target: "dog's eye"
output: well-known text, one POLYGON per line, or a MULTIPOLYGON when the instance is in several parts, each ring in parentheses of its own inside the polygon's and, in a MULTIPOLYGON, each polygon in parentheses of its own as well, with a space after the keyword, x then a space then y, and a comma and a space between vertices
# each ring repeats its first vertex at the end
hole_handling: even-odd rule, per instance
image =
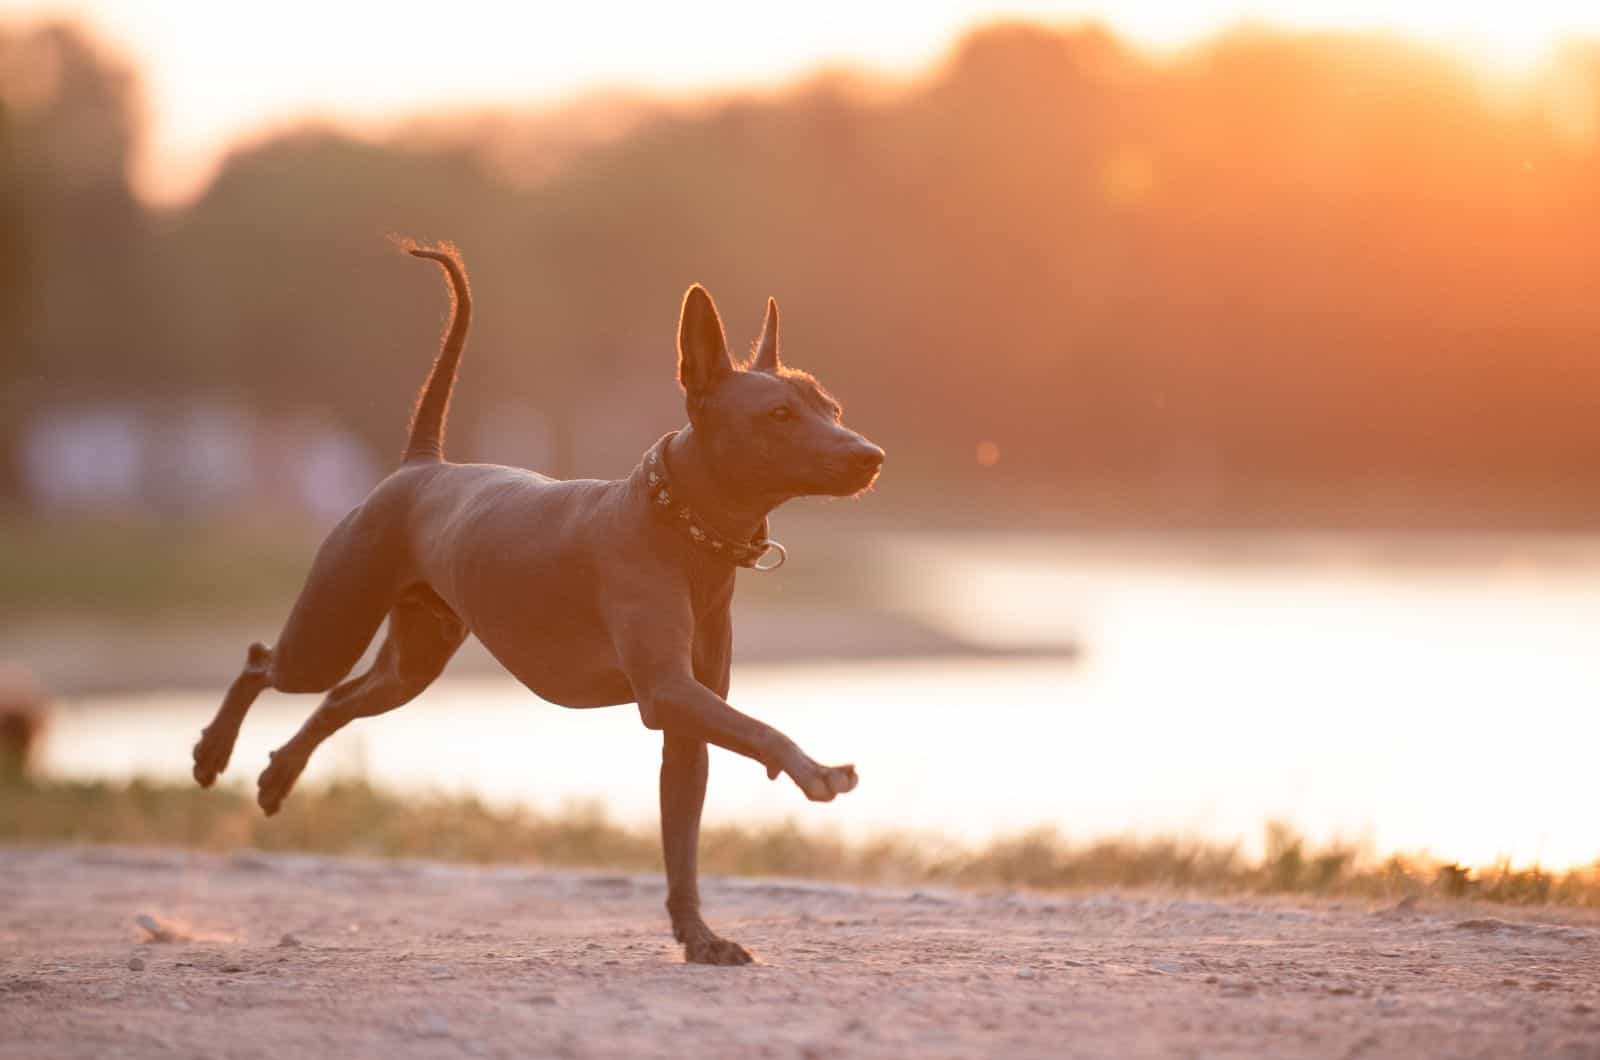
POLYGON ((780 406, 771 410, 769 414, 771 418, 780 422, 785 422, 792 419, 793 414, 791 409, 787 406, 780 406))

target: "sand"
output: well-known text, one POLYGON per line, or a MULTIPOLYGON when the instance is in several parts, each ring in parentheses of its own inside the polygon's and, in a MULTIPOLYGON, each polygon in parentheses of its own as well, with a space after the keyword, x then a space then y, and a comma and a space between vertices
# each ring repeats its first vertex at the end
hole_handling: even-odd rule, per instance
POLYGON ((1100 892, 1054 896, 898 890, 752 880, 706 880, 707 919, 757 954, 752 968, 686 967, 666 931, 661 877, 252 853, 224 856, 164 850, 59 847, 0 850, 0 1056, 11 1057, 575 1057, 771 1056, 776 1057, 1414 1057, 1600 1056, 1600 915, 1580 910, 1520 910, 1465 903, 1380 904, 1100 892))

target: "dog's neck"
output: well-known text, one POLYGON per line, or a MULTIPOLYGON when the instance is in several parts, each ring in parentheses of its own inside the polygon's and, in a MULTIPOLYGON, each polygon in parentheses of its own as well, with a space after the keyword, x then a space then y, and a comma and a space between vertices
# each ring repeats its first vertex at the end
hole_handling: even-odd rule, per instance
POLYGON ((768 515, 781 501, 745 497, 732 490, 718 474, 713 460, 691 426, 686 426, 669 441, 665 454, 675 489, 680 499, 692 509, 708 530, 729 541, 748 542, 760 531, 768 515))

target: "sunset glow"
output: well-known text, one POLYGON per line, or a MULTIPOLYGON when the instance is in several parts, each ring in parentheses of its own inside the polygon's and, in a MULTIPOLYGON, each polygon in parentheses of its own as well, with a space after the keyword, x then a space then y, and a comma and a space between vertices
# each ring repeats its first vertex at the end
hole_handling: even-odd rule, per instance
POLYGON ((0 4, 0 19, 72 17, 133 62, 141 83, 148 121, 136 164, 135 183, 144 199, 175 204, 197 195, 228 148, 299 120, 318 119, 360 129, 380 129, 404 116, 462 108, 548 105, 604 90, 634 90, 680 97, 721 90, 777 87, 822 68, 845 68, 893 78, 907 77, 937 59, 963 30, 987 21, 1025 17, 1058 26, 1091 19, 1152 52, 1170 52, 1241 24, 1301 29, 1396 31, 1448 49, 1495 75, 1525 74, 1569 38, 1600 35, 1600 4, 1560 2, 1501 4, 1333 2, 1275 5, 1223 0, 1113 4, 936 0, 909 8, 828 1, 811 4, 803 21, 786 8, 722 2, 667 6, 600 2, 552 7, 464 0, 446 10, 428 3, 336 4, 289 0, 265 9, 179 0, 148 4, 117 0, 16 0, 0 4))
POLYGON ((1600 0, 975 0, 519 4, 495 0, 0 0, 0 889, 12 914, 0 928, 0 1055, 163 1060, 170 1055, 679 1055, 690 1051, 917 1058, 1104 1056, 1571 1056, 1599 1038, 1600 838, 1593 807, 1600 646, 1600 0))

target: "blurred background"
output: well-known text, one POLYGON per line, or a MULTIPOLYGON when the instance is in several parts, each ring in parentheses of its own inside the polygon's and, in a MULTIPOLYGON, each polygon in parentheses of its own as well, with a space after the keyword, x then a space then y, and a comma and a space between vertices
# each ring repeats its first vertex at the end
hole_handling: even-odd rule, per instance
MULTIPOLYGON (((890 459, 878 489, 858 503, 797 502, 774 517, 792 560, 779 574, 741 576, 734 699, 824 759, 858 763, 860 792, 818 809, 742 761, 718 759, 709 817, 983 839, 1041 824, 1073 837, 1177 835, 1251 844, 1268 818, 1372 852, 1573 868, 1600 859, 1592 783, 1600 677, 1600 13, 1575 6, 1344 5, 935 3, 884 14, 826 2, 803 18, 724 4, 510 13, 500 4, 275 5, 271 16, 214 4, 0 2, 0 645, 13 700, 57 705, 32 767, 43 778, 181 782, 192 742, 253 639, 272 639, 321 535, 393 465, 448 308, 438 273, 394 253, 387 234, 455 241, 471 267, 478 311, 451 417, 450 457, 617 478, 684 415, 674 379, 676 307, 689 282, 709 286, 738 348, 754 339, 768 294, 784 306, 785 359, 820 376, 890 459)), ((534 702, 471 646, 416 705, 337 736, 307 774, 547 807, 596 798, 627 823, 651 820, 658 745, 629 709, 571 714, 534 702)), ((269 693, 247 724, 231 778, 244 786, 315 703, 269 693)))

